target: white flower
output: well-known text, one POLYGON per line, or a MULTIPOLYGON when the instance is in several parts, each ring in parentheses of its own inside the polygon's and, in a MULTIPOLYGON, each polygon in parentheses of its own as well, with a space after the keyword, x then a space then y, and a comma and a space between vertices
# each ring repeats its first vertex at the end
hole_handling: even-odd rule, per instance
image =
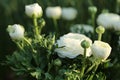
POLYGON ((46 16, 49 18, 55 19, 59 19, 61 17, 61 13, 62 13, 61 7, 57 6, 55 7, 47 7, 46 12, 46 16))
POLYGON ((113 23, 113 27, 115 31, 120 31, 120 20, 118 21, 117 21, 113 23))
MULTIPOLYGON (((92 45, 92 41, 87 37, 85 35, 74 33, 69 33, 65 35, 61 37, 60 37, 59 41, 58 39, 56 44, 58 44, 58 48, 55 49, 55 52, 57 52, 59 57, 63 58, 67 57, 70 58, 74 58, 81 54, 82 56, 84 54, 84 50, 81 45, 81 42, 84 40, 88 41, 90 44, 91 45, 92 45)), ((90 56, 91 54, 91 49, 89 48, 87 48, 87 51, 86 56, 90 56)))
POLYGON ((113 23, 120 20, 120 16, 116 14, 112 13, 103 13, 99 15, 97 19, 97 24, 102 26, 106 28, 106 29, 110 29, 113 28, 113 23))
POLYGON ((41 6, 40 7, 38 3, 33 3, 35 4, 26 5, 25 8, 25 12, 27 16, 32 17, 33 17, 33 16, 37 18, 42 16, 43 12, 41 6))
POLYGON ((101 41, 95 41, 91 47, 93 55, 94 56, 96 57, 94 58, 102 59, 102 61, 106 60, 109 56, 111 51, 111 48, 109 44, 101 41))
POLYGON ((84 32, 89 33, 87 32, 92 32, 92 34, 94 30, 92 26, 84 24, 78 24, 74 25, 70 27, 70 31, 74 33, 82 33, 84 29, 84 32))
POLYGON ((69 8, 62 8, 62 18, 66 20, 74 20, 76 18, 77 14, 78 13, 76 9, 71 7, 67 7, 69 8))
POLYGON ((23 26, 22 26, 18 24, 13 24, 15 25, 9 25, 7 29, 7 30, 9 33, 10 37, 14 40, 20 40, 24 38, 24 30, 23 26))

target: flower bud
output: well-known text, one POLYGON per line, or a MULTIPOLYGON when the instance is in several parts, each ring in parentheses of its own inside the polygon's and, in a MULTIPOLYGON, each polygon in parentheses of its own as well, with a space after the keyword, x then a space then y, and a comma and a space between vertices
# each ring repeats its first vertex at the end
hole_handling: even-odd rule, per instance
POLYGON ((35 4, 26 5, 25 7, 25 11, 26 15, 32 18, 34 17, 38 18, 42 16, 43 12, 41 6, 40 7, 38 3, 33 3, 35 4))
POLYGON ((54 65, 57 66, 61 66, 62 64, 61 60, 59 59, 55 59, 54 61, 54 65))
POLYGON ((105 32, 105 28, 101 26, 100 26, 96 28, 96 32, 99 34, 103 34, 105 32))
POLYGON ((41 19, 38 21, 38 25, 43 26, 41 27, 45 26, 46 23, 44 19, 41 19))
POLYGON ((58 7, 47 7, 46 12, 46 16, 49 18, 55 19, 59 19, 61 17, 61 13, 62 13, 61 7, 57 6, 58 7))
POLYGON ((90 6, 88 9, 90 13, 94 13, 94 15, 97 11, 97 8, 94 6, 90 6))
POLYGON ((93 55, 95 58, 102 59, 102 61, 106 60, 110 54, 111 50, 111 48, 109 44, 101 41, 95 41, 91 47, 93 55))
POLYGON ((90 43, 88 41, 84 40, 81 42, 81 46, 84 48, 89 48, 90 47, 90 43))
POLYGON ((8 25, 7 31, 9 32, 10 37, 14 40, 20 40, 24 38, 24 30, 23 26, 22 26, 18 24, 13 24, 15 25, 8 25))

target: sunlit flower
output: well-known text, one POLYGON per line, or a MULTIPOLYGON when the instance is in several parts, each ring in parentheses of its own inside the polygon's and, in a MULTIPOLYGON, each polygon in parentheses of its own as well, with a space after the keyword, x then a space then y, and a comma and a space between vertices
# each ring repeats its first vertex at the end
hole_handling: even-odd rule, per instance
POLYGON ((101 41, 95 41, 91 47, 93 55, 95 58, 102 59, 102 61, 106 60, 109 56, 111 52, 111 48, 109 44, 101 41))
MULTIPOLYGON (((58 45, 58 48, 55 49, 55 52, 57 52, 59 57, 63 58, 67 57, 70 58, 74 58, 81 54, 82 56, 84 54, 84 50, 81 45, 81 42, 84 40, 88 41, 90 43, 90 47, 92 45, 92 41, 87 37, 85 35, 74 33, 69 33, 65 35, 61 37, 60 37, 59 41, 58 39, 56 44, 58 45)), ((91 54, 91 49, 89 48, 87 48, 87 51, 86 56, 90 56, 91 54)))
POLYGON ((66 20, 74 20, 76 18, 77 14, 78 13, 76 9, 71 7, 67 7, 69 8, 62 8, 62 18, 66 20))
POLYGON ((35 4, 26 5, 25 8, 25 12, 27 16, 32 17, 36 17, 37 18, 42 16, 43 12, 41 6, 40 7, 38 3, 33 3, 35 4))
POLYGON ((93 33, 94 31, 93 27, 89 25, 83 24, 78 24, 74 25, 70 27, 70 31, 74 33, 82 33, 83 31, 87 33, 89 32, 93 33))
POLYGON ((7 30, 9 33, 10 37, 14 40, 20 40, 24 38, 24 30, 23 26, 22 26, 18 24, 13 24, 15 25, 9 25, 7 29, 7 30))
POLYGON ((120 20, 120 16, 116 14, 112 13, 103 13, 99 15, 97 19, 97 24, 102 26, 106 28, 106 29, 110 29, 113 28, 113 23, 120 20))
POLYGON ((46 16, 49 18, 55 19, 59 19, 61 17, 61 13, 62 13, 61 7, 57 6, 55 7, 47 7, 46 12, 46 16))

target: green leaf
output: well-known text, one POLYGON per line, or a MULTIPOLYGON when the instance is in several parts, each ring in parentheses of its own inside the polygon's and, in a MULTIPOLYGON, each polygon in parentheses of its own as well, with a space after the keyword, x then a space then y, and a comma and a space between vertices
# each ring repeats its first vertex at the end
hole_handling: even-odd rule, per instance
POLYGON ((39 69, 36 69, 36 71, 30 73, 31 75, 37 79, 39 79, 40 76, 41 78, 41 71, 42 73, 41 69, 37 68, 39 69))
POLYGON ((48 80, 53 80, 52 77, 52 75, 48 73, 45 73, 45 79, 48 80))

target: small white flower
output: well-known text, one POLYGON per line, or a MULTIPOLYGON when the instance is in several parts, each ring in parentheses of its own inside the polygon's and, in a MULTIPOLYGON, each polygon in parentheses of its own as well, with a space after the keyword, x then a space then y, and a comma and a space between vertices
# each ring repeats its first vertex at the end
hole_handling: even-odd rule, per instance
POLYGON ((61 13, 62 13, 61 7, 57 6, 55 7, 47 7, 46 10, 46 16, 49 18, 55 19, 59 19, 61 17, 61 13))
POLYGON ((24 38, 24 30, 23 26, 22 26, 18 24, 13 24, 15 25, 9 25, 7 29, 7 30, 9 33, 10 37, 14 40, 20 40, 24 38))
MULTIPOLYGON (((74 58, 81 54, 82 56, 84 54, 84 50, 81 45, 81 42, 84 40, 88 41, 90 43, 90 47, 92 45, 92 41, 87 37, 85 35, 74 33, 69 33, 65 35, 59 38, 61 39, 57 40, 57 41, 56 45, 57 43, 59 48, 57 48, 56 47, 55 52, 57 52, 59 57, 63 58, 67 57, 70 58, 74 58)), ((91 54, 91 49, 89 48, 87 48, 87 51, 86 56, 90 56, 91 54)))
POLYGON ((31 17, 35 16, 34 17, 38 18, 42 16, 43 12, 41 6, 40 7, 38 3, 33 3, 35 4, 26 5, 25 8, 25 12, 27 16, 31 17))
POLYGON ((70 31, 74 33, 83 33, 81 31, 85 30, 83 31, 87 33, 89 32, 93 33, 94 30, 92 26, 84 24, 78 24, 74 25, 70 27, 70 31))
POLYGON ((94 58, 102 59, 102 61, 106 60, 109 56, 111 52, 111 48, 109 44, 101 41, 95 41, 91 47, 93 55, 94 56, 96 57, 94 58))
POLYGON ((106 28, 106 29, 110 29, 113 28, 113 23, 120 20, 120 16, 116 14, 112 13, 103 13, 99 15, 97 19, 97 24, 102 26, 106 28))
POLYGON ((71 7, 67 7, 69 8, 62 8, 62 18, 66 20, 74 20, 76 18, 77 14, 78 13, 76 9, 71 7))

